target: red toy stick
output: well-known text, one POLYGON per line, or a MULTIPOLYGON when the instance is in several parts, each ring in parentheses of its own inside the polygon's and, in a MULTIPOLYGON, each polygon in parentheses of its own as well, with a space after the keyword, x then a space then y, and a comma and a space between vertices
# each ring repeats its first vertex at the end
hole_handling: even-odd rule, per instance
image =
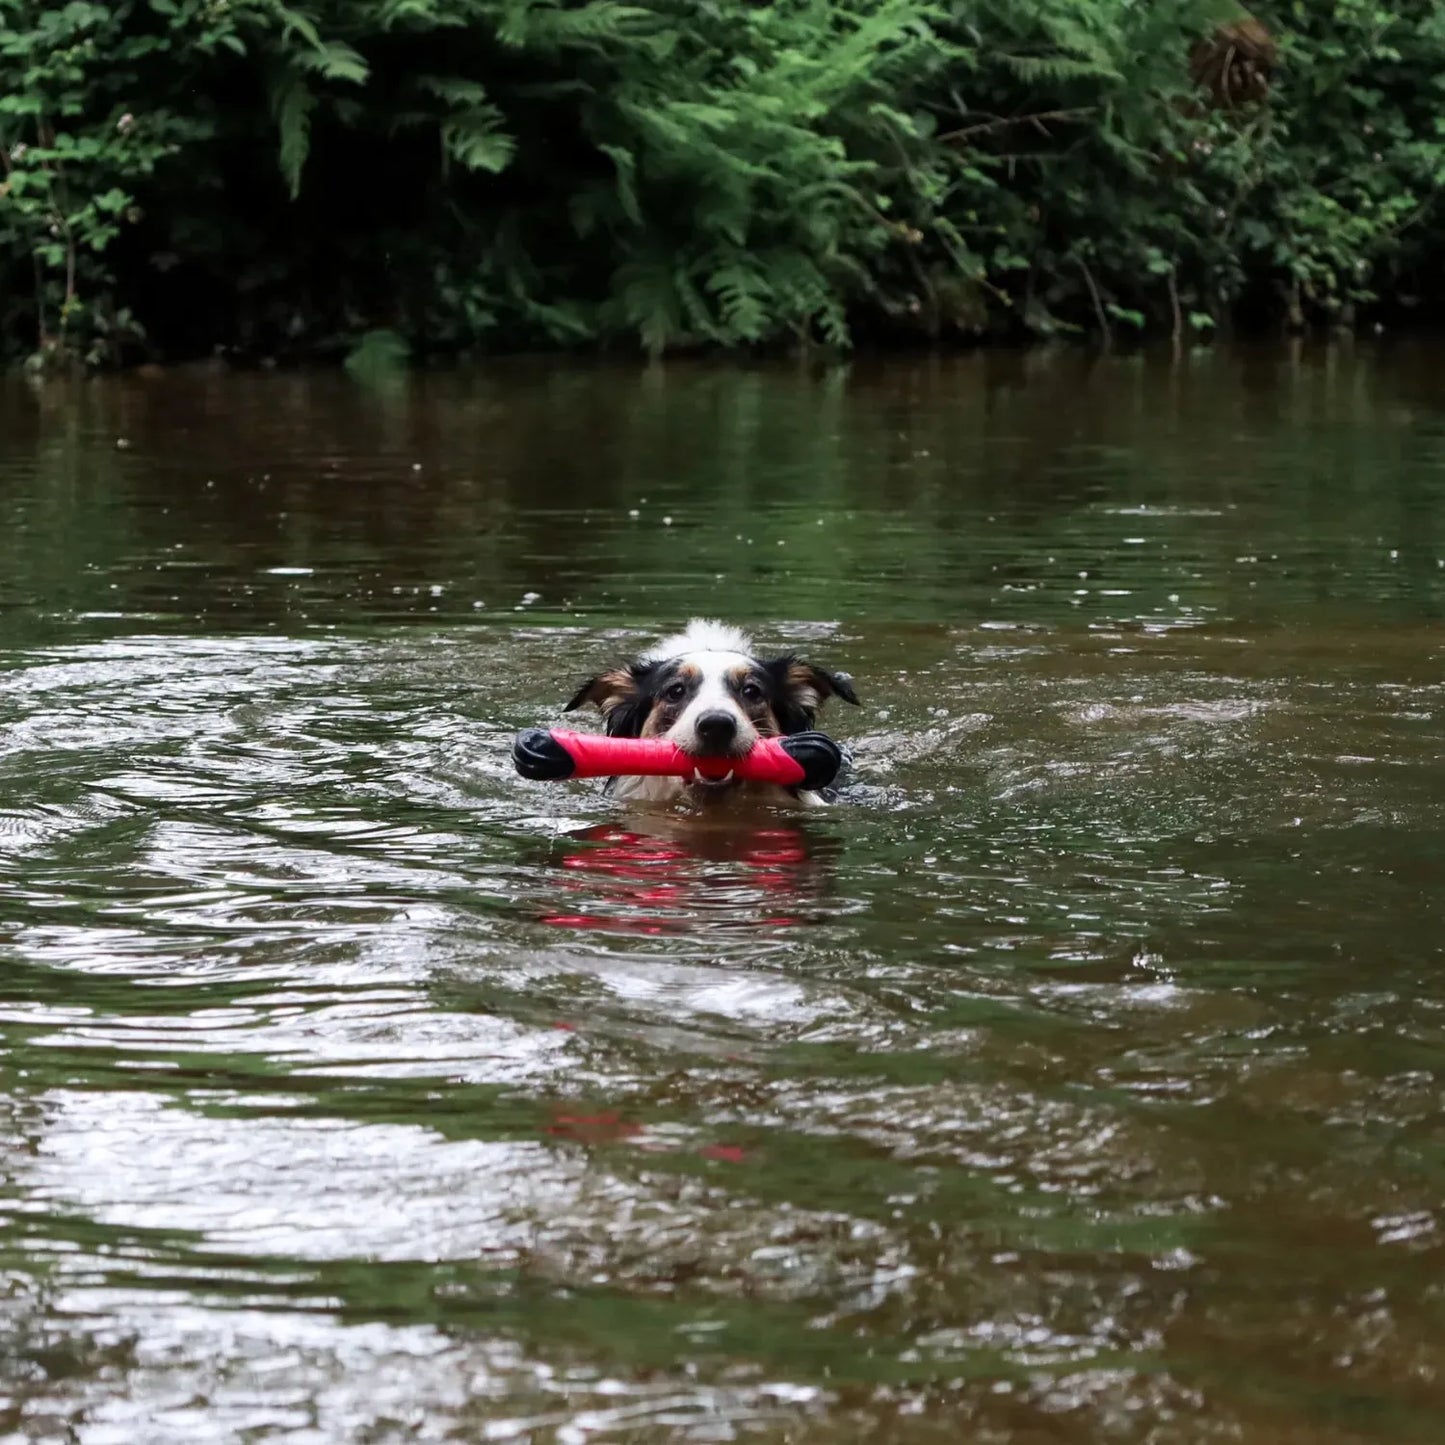
POLYGON ((842 764, 840 747, 820 732, 805 732, 781 738, 760 738, 747 755, 738 758, 696 757, 684 752, 665 739, 616 737, 563 730, 528 729, 518 734, 514 747, 514 763, 520 775, 540 780, 619 776, 673 776, 720 781, 731 773, 739 779, 796 788, 818 789, 832 782, 842 764))

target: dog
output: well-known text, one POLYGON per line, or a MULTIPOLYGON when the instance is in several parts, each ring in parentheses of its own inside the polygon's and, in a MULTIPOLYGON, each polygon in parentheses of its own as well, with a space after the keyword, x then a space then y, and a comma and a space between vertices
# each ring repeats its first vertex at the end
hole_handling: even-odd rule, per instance
MULTIPOLYGON (((590 703, 598 708, 610 736, 664 738, 684 752, 699 758, 720 759, 744 757, 759 738, 791 735, 813 729, 818 711, 831 696, 857 706, 858 698, 848 674, 828 672, 789 653, 769 658, 755 657, 750 639, 738 628, 700 618, 630 662, 587 679, 564 707, 569 712, 590 703)), ((822 801, 818 794, 737 779, 730 774, 718 780, 671 777, 625 777, 608 780, 612 795, 630 801, 665 803, 684 801, 702 805, 742 801, 815 805, 822 801)))

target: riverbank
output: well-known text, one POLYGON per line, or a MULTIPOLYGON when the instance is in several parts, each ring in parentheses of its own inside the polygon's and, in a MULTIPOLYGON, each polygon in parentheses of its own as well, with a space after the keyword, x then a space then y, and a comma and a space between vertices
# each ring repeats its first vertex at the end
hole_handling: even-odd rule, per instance
POLYGON ((1041 337, 1202 339, 1224 328, 1347 327, 1438 314, 1442 140, 1436 135, 1445 35, 1433 4, 1334 7, 1328 15, 1270 3, 1222 16, 1216 0, 1175 0, 1146 7, 983 0, 800 0, 791 4, 518 4, 511 0, 333 3, 322 13, 262 0, 51 7, 9 0, 0 52, 0 277, 0 352, 13 363, 109 366, 224 356, 242 363, 330 360, 386 368, 413 359, 540 348, 652 352, 1008 342, 1041 337))

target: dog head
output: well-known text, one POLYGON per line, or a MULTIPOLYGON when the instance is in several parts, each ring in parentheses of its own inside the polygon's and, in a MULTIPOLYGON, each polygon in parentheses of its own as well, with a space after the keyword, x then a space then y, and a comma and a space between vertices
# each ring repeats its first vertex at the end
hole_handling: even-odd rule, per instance
POLYGON ((744 757, 760 737, 786 736, 813 728, 819 709, 834 695, 854 705, 859 701, 847 674, 829 672, 790 653, 765 659, 753 655, 751 641, 737 629, 712 622, 697 621, 631 662, 587 679, 567 704, 568 711, 590 703, 600 709, 607 733, 614 736, 665 738, 685 753, 702 758, 744 757))

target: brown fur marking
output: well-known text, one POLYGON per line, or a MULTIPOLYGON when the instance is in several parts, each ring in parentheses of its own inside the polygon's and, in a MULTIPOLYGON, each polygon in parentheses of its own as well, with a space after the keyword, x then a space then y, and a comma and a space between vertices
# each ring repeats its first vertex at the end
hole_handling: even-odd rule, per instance
POLYGON ((814 668, 808 664, 794 661, 788 668, 785 677, 785 681, 795 700, 804 707, 815 708, 820 705, 823 695, 819 685, 819 678, 814 668))
POLYGON ((633 698, 637 691, 637 683, 630 670, 624 667, 618 667, 602 674, 597 678, 590 695, 590 700, 595 701, 602 712, 606 713, 633 698))

